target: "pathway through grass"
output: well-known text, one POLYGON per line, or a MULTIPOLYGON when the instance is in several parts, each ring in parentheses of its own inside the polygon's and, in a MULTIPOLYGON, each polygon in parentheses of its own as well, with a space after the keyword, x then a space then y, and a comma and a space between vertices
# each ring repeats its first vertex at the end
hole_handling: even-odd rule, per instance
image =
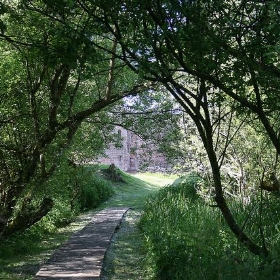
POLYGON ((122 175, 124 182, 115 184, 116 195, 107 202, 101 205, 99 208, 82 215, 74 222, 67 226, 55 232, 46 234, 29 233, 8 239, 9 244, 5 245, 2 243, 0 255, 0 279, 14 279, 29 280, 33 279, 43 261, 49 258, 55 249, 67 240, 75 231, 79 230, 85 226, 96 212, 107 207, 120 206, 127 206, 133 208, 128 214, 120 230, 113 240, 114 245, 119 246, 112 249, 109 255, 113 253, 114 257, 111 259, 114 264, 114 271, 111 270, 110 277, 114 277, 114 273, 121 275, 114 278, 104 278, 107 279, 142 279, 140 278, 125 277, 123 273, 130 273, 130 270, 136 270, 135 265, 142 256, 139 253, 139 248, 141 244, 140 236, 137 230, 136 223, 140 215, 146 197, 156 193, 161 186, 172 183, 173 179, 157 174, 137 174, 131 175, 124 173, 122 175), (123 259, 119 259, 119 255, 123 255, 123 259))
POLYGON ((175 178, 164 176, 160 174, 155 174, 139 173, 132 176, 134 177, 126 177, 127 186, 122 186, 117 190, 117 195, 107 203, 111 206, 128 206, 133 208, 128 212, 120 228, 116 233, 107 252, 104 264, 104 271, 101 279, 104 280, 130 279, 131 280, 149 280, 149 272, 144 270, 144 255, 141 249, 142 245, 141 236, 137 224, 140 218, 142 209, 148 196, 152 195, 157 192, 160 188, 173 182, 175 178))

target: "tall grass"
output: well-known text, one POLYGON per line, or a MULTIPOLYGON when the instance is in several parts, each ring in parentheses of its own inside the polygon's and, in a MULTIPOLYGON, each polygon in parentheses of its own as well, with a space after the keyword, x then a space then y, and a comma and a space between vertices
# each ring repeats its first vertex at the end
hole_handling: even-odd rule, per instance
POLYGON ((158 195, 149 199, 139 224, 144 236, 145 242, 144 246, 147 253, 147 267, 152 279, 160 280, 169 279, 179 280, 188 279, 280 279, 279 270, 276 270, 278 261, 277 257, 279 252, 279 218, 269 218, 273 212, 280 209, 277 204, 264 201, 260 208, 258 201, 246 207, 235 201, 231 201, 231 206, 244 229, 258 242, 262 242, 259 228, 262 226, 265 235, 267 244, 272 250, 271 261, 264 262, 251 254, 242 246, 238 243, 224 222, 218 209, 208 205, 195 194, 194 186, 197 182, 193 176, 190 180, 185 180, 175 186, 169 186, 159 191, 158 195), (265 206, 267 212, 259 212, 265 206), (271 209, 267 209, 269 204, 271 209), (262 221, 260 226, 260 216, 262 221))

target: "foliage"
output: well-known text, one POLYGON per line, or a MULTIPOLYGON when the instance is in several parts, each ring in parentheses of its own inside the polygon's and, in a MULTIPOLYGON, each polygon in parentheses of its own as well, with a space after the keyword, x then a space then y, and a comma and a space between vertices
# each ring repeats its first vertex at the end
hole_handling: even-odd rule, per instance
MULTIPOLYGON (((80 196, 79 200, 80 206, 83 211, 93 209, 100 205, 103 202, 109 199, 114 193, 114 192, 112 188, 108 182, 100 178, 93 178, 88 182, 83 182, 80 196)), ((92 176, 91 173, 90 176, 92 176)))
POLYGON ((51 206, 55 199, 47 196, 47 182, 59 167, 59 163, 84 120, 92 124, 92 131, 84 124, 80 133, 87 140, 85 149, 77 140, 69 158, 81 161, 91 151, 90 156, 95 156, 104 146, 104 135, 111 127, 102 125, 109 120, 113 125, 118 111, 119 121, 129 128, 133 128, 145 137, 152 133, 154 144, 162 137, 167 142, 159 148, 173 156, 174 152, 196 161, 197 172, 204 174, 208 181, 200 190, 214 199, 234 234, 252 253, 266 257, 269 251, 264 242, 258 243, 246 235, 224 199, 229 196, 238 196, 243 203, 255 197, 257 188, 271 172, 278 177, 278 156, 280 152, 279 123, 279 3, 275 1, 218 1, 171 1, 114 1, 114 5, 106 5, 101 1, 69 1, 58 3, 54 1, 21 1, 0 3, 0 46, 1 50, 0 73, 3 78, 0 88, 0 126, 0 167, 1 184, 0 188, 1 210, 9 220, 6 232, 28 226, 46 214, 50 207, 44 207, 44 201, 49 201, 51 206), (181 114, 174 111, 173 101, 165 94, 166 89, 192 121, 186 135, 177 124, 181 114), (127 96, 140 94, 132 100, 133 105, 120 110, 124 103, 107 115, 104 109, 127 96), (21 224, 22 218, 30 214, 29 223, 21 224), (195 143, 195 148, 184 150, 185 146, 195 143), (40 196, 43 192, 38 186, 45 186, 45 196, 40 196), (151 118, 147 117, 146 107, 150 110, 151 118), (24 212, 28 203, 33 207, 24 212), (132 112, 139 116, 131 118, 132 112), (151 125, 150 119, 157 121, 151 125))
POLYGON ((103 153, 104 148, 105 150, 105 145, 110 139, 111 130, 111 126, 106 122, 106 113, 102 113, 95 117, 99 118, 103 118, 104 122, 100 123, 88 120, 82 123, 74 138, 68 151, 69 158, 74 162, 81 164, 86 164, 89 162, 91 162, 103 153))
POLYGON ((42 193, 37 192, 37 197, 34 197, 32 201, 40 201, 40 197, 44 197, 46 191, 50 197, 54 197, 54 207, 42 220, 34 225, 31 229, 34 231, 38 230, 38 232, 44 231, 49 232, 55 231, 59 227, 64 226, 72 222, 79 213, 96 208, 105 201, 109 199, 114 193, 110 182, 98 177, 96 174, 97 167, 93 166, 70 166, 67 159, 60 167, 51 179, 42 190, 42 193))
MULTIPOLYGON (((1 178, 0 195, 0 211, 8 221, 4 234, 9 234, 18 229, 30 226, 32 222, 41 218, 49 211, 51 207, 44 207, 44 201, 50 201, 49 206, 55 202, 55 197, 49 196, 47 182, 58 168, 83 121, 88 120, 90 116, 94 115, 95 120, 102 119, 105 123, 106 113, 103 109, 125 97, 149 89, 148 84, 144 85, 116 56, 112 55, 112 49, 117 51, 116 44, 106 33, 92 17, 83 12, 83 8, 77 3, 70 1, 61 4, 51 1, 21 1, 1 3, 0 14, 0 69, 1 79, 0 94, 0 174, 1 178), (22 218, 25 204, 35 204, 39 201, 32 202, 33 198, 37 198, 44 192, 46 196, 41 196, 42 211, 34 209, 25 214, 32 217, 27 225, 22 218), (130 80, 123 83, 125 77, 131 75, 130 80), (45 192, 40 187, 45 188, 45 192)), ((104 146, 102 142, 101 131, 108 131, 106 126, 97 122, 89 128, 84 124, 81 132, 87 141, 83 151, 77 141, 71 159, 84 161, 85 152, 89 156, 99 154, 104 146), (91 154, 87 153, 91 148, 91 154)))
MULTIPOLYGON (((248 116, 240 116, 236 111, 232 111, 227 107, 220 106, 212 108, 211 115, 213 122, 213 140, 215 149, 219 162, 224 191, 226 196, 232 196, 237 198, 245 203, 254 197, 259 189, 261 181, 267 179, 269 172, 274 172, 279 178, 277 154, 267 136, 259 131, 260 127, 258 121, 252 119, 248 116)), ((175 162, 174 171, 183 174, 190 170, 194 170, 207 181, 207 184, 201 184, 198 189, 200 193, 209 199, 213 198, 214 192, 213 188, 210 163, 207 157, 207 153, 203 146, 203 143, 194 123, 190 117, 184 113, 180 123, 181 127, 179 141, 173 146, 174 156, 180 159, 175 162)))
MULTIPOLYGON (((154 279, 254 279, 278 279, 279 271, 275 272, 279 264, 279 233, 277 229, 279 223, 278 219, 271 221, 270 216, 276 207, 279 212, 279 206, 267 200, 263 206, 265 210, 262 214, 262 222, 268 238, 272 252, 270 259, 263 263, 259 258, 251 255, 233 238, 222 217, 215 207, 211 207, 200 199, 196 200, 190 199, 185 183, 165 188, 148 201, 139 224, 145 239, 145 248, 147 255, 147 268, 154 279)), ((257 232, 253 227, 258 227, 260 216, 260 202, 253 203, 247 206, 241 205, 239 201, 232 200, 230 204, 238 219, 243 222, 246 231, 257 232)), ((188 187, 193 188, 194 184, 190 182, 188 187)))

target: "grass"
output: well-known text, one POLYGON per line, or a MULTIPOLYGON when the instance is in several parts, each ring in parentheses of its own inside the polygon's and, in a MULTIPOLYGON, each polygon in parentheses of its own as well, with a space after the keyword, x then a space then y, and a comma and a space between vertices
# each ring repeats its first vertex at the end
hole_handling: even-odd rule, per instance
MULTIPOLYGON (((145 270, 149 271, 151 279, 159 280, 204 279, 241 279, 255 279, 259 280, 270 279, 280 279, 279 260, 279 243, 280 235, 276 228, 279 224, 279 218, 272 215, 279 212, 279 203, 274 204, 268 203, 264 205, 265 211, 262 218, 266 241, 271 251, 270 259, 264 260, 251 254, 239 243, 225 224, 220 212, 217 208, 209 207, 201 198, 194 196, 193 190, 194 179, 160 190, 157 195, 151 198, 145 207, 144 213, 141 217, 140 226, 144 235, 144 241, 146 256, 145 270)), ((245 231, 258 243, 262 244, 259 232, 259 211, 253 212, 251 208, 257 210, 258 200, 251 206, 245 206, 235 201, 231 201, 230 205, 235 211, 235 216, 244 227, 245 231)))
MULTIPOLYGON (((141 174, 130 175, 125 173, 121 173, 124 182, 114 182, 113 187, 115 191, 115 195, 97 208, 80 216, 72 223, 64 227, 49 231, 38 231, 36 226, 22 233, 16 234, 1 242, 0 259, 0 279, 15 279, 28 280, 33 279, 41 264, 50 257, 54 250, 67 240, 76 231, 84 227, 85 225, 96 212, 106 207, 125 206, 133 208, 129 214, 124 224, 128 226, 124 228, 125 234, 120 238, 121 242, 127 243, 127 251, 133 252, 129 255, 120 250, 120 253, 123 257, 127 256, 126 261, 132 258, 138 259, 138 250, 133 249, 133 246, 139 249, 140 235, 135 226, 146 198, 156 193, 162 186, 171 182, 170 178, 158 175, 151 181, 152 176, 150 173, 145 175, 141 174), (152 183, 147 182, 148 178, 152 183)), ((115 271, 121 271, 124 269, 115 265, 114 266, 115 271)), ((133 264, 131 268, 128 262, 127 266, 132 272, 135 268, 133 264)), ((125 248, 123 244, 119 247, 125 248)), ((121 279, 131 279, 129 278, 118 278, 121 279)), ((108 185, 113 183, 108 181, 108 185)), ((100 173, 96 176, 101 176, 100 173)))
POLYGON ((143 242, 142 236, 137 225, 140 219, 143 209, 148 197, 154 196, 162 187, 172 183, 176 177, 172 176, 168 176, 158 173, 139 173, 131 175, 123 174, 122 176, 126 183, 122 184, 116 186, 116 195, 109 200, 105 205, 112 206, 128 206, 134 208, 129 211, 122 224, 118 232, 115 234, 105 258, 105 270, 101 279, 118 280, 122 279, 139 280, 147 280, 150 278, 149 273, 145 268, 145 264, 144 259, 145 255, 143 250, 141 250, 143 242))
POLYGON ((115 183, 114 189, 115 191, 115 195, 105 203, 101 206, 104 207, 127 206, 133 208, 142 209, 145 203, 145 199, 149 196, 154 194, 162 187, 173 182, 175 180, 167 176, 163 178, 161 174, 154 173, 154 175, 150 174, 143 173, 131 174, 132 175, 122 172, 122 177, 125 183, 119 182, 115 183))

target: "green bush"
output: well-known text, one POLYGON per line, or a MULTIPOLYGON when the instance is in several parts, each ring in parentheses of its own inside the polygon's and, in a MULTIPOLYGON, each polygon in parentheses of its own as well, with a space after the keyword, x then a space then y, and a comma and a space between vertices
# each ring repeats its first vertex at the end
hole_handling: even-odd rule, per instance
POLYGON ((87 183, 82 185, 81 192, 79 200, 82 211, 93 209, 97 207, 103 202, 110 198, 114 193, 113 189, 109 183, 105 180, 100 178, 94 177, 93 177, 90 182, 87 183))
POLYGON ((75 217, 84 211, 98 207, 101 203, 105 201, 114 194, 114 192, 110 182, 98 177, 97 172, 97 166, 75 166, 77 167, 70 166, 67 160, 63 161, 60 166, 60 167, 50 179, 40 187, 33 198, 33 203, 32 207, 37 207, 44 197, 49 197, 53 199, 54 205, 51 211, 37 223, 31 227, 31 231, 41 232, 44 233, 53 232, 58 228, 65 226, 75 219, 75 217))

